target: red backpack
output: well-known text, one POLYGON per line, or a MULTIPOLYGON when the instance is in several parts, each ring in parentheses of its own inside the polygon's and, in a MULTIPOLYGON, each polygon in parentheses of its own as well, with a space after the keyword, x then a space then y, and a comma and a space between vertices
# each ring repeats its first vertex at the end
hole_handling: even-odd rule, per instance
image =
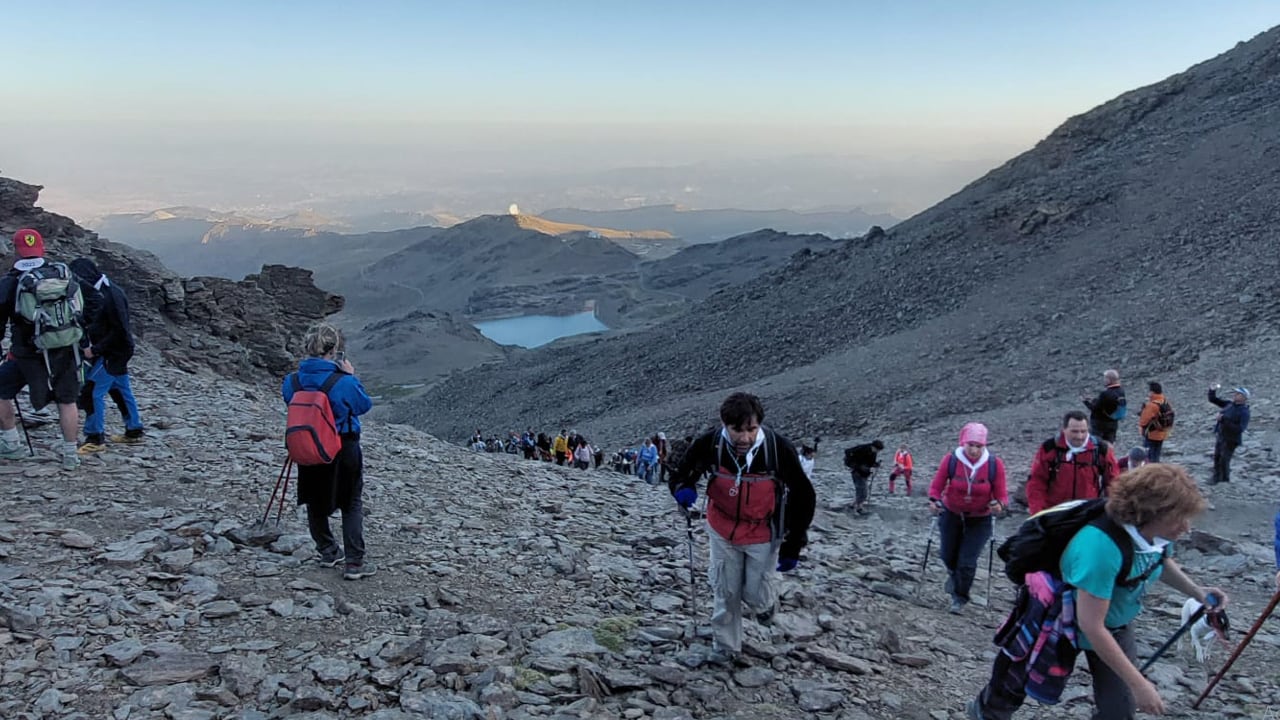
POLYGON ((331 464, 342 448, 341 438, 337 430, 328 394, 344 373, 335 371, 324 382, 319 390, 304 390, 297 372, 290 375, 293 396, 288 405, 286 424, 285 443, 289 457, 297 464, 302 466, 331 464))

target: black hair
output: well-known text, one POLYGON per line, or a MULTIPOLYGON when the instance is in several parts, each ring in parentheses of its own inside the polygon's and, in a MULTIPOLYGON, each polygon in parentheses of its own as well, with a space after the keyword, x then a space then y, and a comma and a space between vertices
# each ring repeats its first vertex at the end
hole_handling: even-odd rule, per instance
POLYGON ((1082 411, 1074 410, 1066 413, 1063 417, 1061 426, 1064 430, 1072 420, 1080 420, 1088 422, 1088 416, 1082 411))
POLYGON ((753 394, 742 392, 736 392, 726 398, 720 407, 720 417, 725 426, 733 428, 740 428, 753 418, 758 422, 763 422, 765 415, 764 409, 759 398, 753 394))
POLYGON ((1150 392, 1157 394, 1162 394, 1163 392, 1161 383, 1155 381, 1151 381, 1148 385, 1150 392))

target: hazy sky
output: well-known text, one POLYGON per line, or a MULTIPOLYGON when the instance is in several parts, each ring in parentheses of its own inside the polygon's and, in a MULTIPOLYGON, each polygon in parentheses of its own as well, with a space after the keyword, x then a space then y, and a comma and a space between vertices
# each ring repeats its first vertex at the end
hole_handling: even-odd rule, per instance
POLYGON ((329 148, 358 162, 365 147, 370 163, 408 161, 514 172, 561 163, 567 168, 785 154, 924 151, 966 157, 1028 146, 1064 120, 1133 87, 1148 84, 1229 49, 1280 21, 1276 0, 1205 2, 1201 0, 896 2, 797 0, 792 2, 555 0, 511 2, 323 1, 114 2, 52 0, 3 4, 6 66, 0 127, 0 172, 41 183, 81 182, 127 163, 162 174, 193 165, 216 175, 216 166, 257 162, 275 169, 329 148))

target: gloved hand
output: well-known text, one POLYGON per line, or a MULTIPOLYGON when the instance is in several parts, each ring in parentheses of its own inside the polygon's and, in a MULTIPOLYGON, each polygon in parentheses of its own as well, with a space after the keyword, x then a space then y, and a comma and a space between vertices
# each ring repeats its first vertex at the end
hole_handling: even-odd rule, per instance
POLYGON ((778 572, 789 572, 797 568, 799 560, 796 558, 782 558, 780 557, 776 568, 778 572))
POLYGON ((698 495, 696 490, 692 488, 681 488, 674 493, 674 499, 682 508, 689 509, 696 503, 698 495))

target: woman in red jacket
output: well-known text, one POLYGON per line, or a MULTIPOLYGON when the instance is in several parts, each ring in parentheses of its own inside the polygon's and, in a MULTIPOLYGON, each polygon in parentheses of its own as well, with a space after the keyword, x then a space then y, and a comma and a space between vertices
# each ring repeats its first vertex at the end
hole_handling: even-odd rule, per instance
POLYGON ((1008 506, 1005 469, 1002 461, 987 451, 987 428, 979 423, 968 423, 961 429, 958 447, 941 462, 930 487, 929 494, 931 512, 937 516, 940 533, 940 555, 949 573, 946 588, 952 599, 950 613, 959 614, 970 599, 970 592, 981 552, 992 536, 993 528, 992 512, 1002 510, 1008 506))

